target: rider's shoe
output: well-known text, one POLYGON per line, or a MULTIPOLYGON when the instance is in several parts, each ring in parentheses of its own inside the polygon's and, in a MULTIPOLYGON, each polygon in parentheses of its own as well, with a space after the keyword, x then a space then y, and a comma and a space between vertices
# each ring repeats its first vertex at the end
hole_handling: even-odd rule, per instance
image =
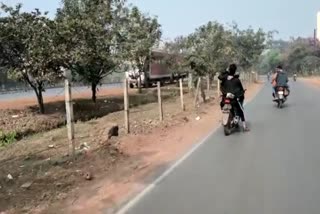
POLYGON ((245 127, 244 129, 243 127, 243 132, 249 132, 251 130, 247 127, 245 127))
POLYGON ((247 126, 245 122, 244 121, 243 125, 242 129, 243 127, 243 132, 249 132, 250 130, 247 126))

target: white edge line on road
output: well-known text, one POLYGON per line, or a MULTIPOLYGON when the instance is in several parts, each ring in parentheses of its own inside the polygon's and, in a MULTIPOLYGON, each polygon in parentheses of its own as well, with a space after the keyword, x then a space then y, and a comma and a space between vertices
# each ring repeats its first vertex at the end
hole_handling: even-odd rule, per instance
MULTIPOLYGON (((214 129, 203 139, 199 143, 192 147, 190 151, 188 152, 183 156, 176 162, 171 166, 161 175, 155 180, 145 188, 131 200, 125 205, 116 212, 116 214, 125 214, 135 205, 147 194, 150 192, 162 181, 172 172, 181 164, 203 145, 207 142, 210 137, 221 127, 219 125, 218 127, 214 129)), ((262 85, 262 88, 247 102, 245 102, 244 106, 251 102, 259 93, 263 87, 262 85)))
POLYGON ((163 180, 181 164, 188 158, 201 146, 216 132, 219 127, 217 127, 217 128, 210 132, 210 134, 205 137, 201 142, 192 147, 192 149, 188 152, 181 158, 170 167, 159 177, 153 182, 150 184, 141 192, 128 203, 117 212, 117 214, 124 214, 129 210, 136 204, 147 194, 152 190, 163 180))

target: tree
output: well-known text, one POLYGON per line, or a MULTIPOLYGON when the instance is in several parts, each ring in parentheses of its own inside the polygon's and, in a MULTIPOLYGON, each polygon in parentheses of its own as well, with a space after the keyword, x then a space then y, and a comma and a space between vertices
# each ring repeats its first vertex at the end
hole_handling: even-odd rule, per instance
POLYGON ((298 38, 299 39, 292 40, 289 45, 289 46, 283 53, 285 66, 289 72, 293 72, 302 73, 306 71, 309 71, 314 70, 317 64, 317 58, 320 57, 320 50, 318 47, 314 46, 312 42, 308 39, 298 38))
POLYGON ((168 53, 164 59, 165 62, 168 67, 172 73, 173 75, 177 75, 179 76, 181 72, 191 71, 187 61, 187 57, 191 50, 188 44, 188 38, 186 37, 180 36, 176 38, 175 37, 174 41, 165 43, 165 52, 168 53))
POLYGON ((232 40, 232 35, 230 31, 226 30, 224 26, 216 22, 208 22, 207 24, 202 26, 196 30, 196 32, 190 35, 188 39, 192 50, 188 58, 189 63, 192 68, 198 76, 203 76, 209 74, 210 76, 214 76, 216 72, 226 68, 226 64, 231 61, 234 57, 234 52, 232 40))
POLYGON ((60 71, 60 67, 57 48, 56 48, 54 39, 56 34, 56 27, 55 22, 46 17, 47 13, 42 13, 37 9, 29 13, 24 12, 20 12, 22 5, 18 4, 15 8, 9 7, 3 4, 1 8, 7 15, 7 16, 0 19, 0 57, 2 60, 0 61, 1 67, 4 67, 9 70, 10 75, 16 79, 26 82, 34 91, 37 97, 40 113, 44 113, 45 111, 43 99, 43 93, 47 85, 53 82, 59 77, 60 71))
POLYGON ((238 64, 244 69, 248 69, 254 65, 258 62, 261 55, 267 46, 267 44, 268 40, 272 38, 272 36, 273 32, 266 33, 261 29, 257 29, 259 30, 255 31, 251 28, 244 30, 239 30, 236 24, 233 27, 234 46, 238 55, 238 64))
POLYGON ((275 49, 269 49, 263 54, 262 54, 260 58, 259 69, 264 73, 270 72, 272 70, 277 66, 282 63, 283 59, 282 60, 282 55, 280 51, 281 50, 275 49))
MULTIPOLYGON (((127 26, 127 33, 126 35, 128 40, 126 48, 128 49, 127 56, 131 64, 131 66, 139 72, 139 83, 141 83, 141 76, 144 72, 145 76, 145 80, 147 81, 147 77, 146 70, 148 64, 148 60, 152 60, 151 55, 152 48, 158 43, 161 37, 162 33, 160 27, 161 27, 156 18, 153 18, 143 14, 140 11, 137 7, 133 7, 129 13, 127 26)), ((139 92, 141 92, 141 84, 139 84, 139 92)), ((144 83, 148 85, 148 82, 144 83)))
POLYGON ((320 70, 320 58, 316 56, 307 56, 303 58, 302 63, 302 70, 306 72, 306 73, 310 75, 314 74, 314 72, 319 72, 320 70))
POLYGON ((124 10, 124 1, 118 0, 82 0, 78 1, 72 0, 63 0, 64 7, 58 11, 57 22, 58 22, 61 41, 60 46, 62 51, 66 53, 63 58, 65 62, 65 67, 81 77, 84 82, 91 85, 92 95, 92 100, 96 103, 96 94, 98 86, 104 78, 112 73, 120 67, 121 57, 120 49, 124 41, 121 35, 121 28, 123 19, 122 14, 124 10))

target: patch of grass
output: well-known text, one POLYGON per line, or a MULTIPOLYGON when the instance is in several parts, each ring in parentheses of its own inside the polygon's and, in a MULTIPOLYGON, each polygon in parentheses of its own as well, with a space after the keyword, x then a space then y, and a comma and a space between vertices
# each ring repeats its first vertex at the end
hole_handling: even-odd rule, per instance
POLYGON ((0 130, 0 148, 3 147, 4 147, 13 143, 16 141, 18 136, 16 132, 15 131, 6 133, 4 131, 0 130))

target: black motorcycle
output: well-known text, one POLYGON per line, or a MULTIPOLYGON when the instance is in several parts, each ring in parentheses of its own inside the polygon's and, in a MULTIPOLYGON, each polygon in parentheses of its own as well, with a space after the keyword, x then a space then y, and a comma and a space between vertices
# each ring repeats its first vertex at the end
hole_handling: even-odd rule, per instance
POLYGON ((222 109, 222 125, 224 129, 224 133, 227 137, 228 136, 234 131, 238 129, 239 129, 239 125, 241 120, 238 114, 237 106, 241 106, 241 104, 239 102, 239 98, 235 96, 235 95, 231 93, 227 93, 226 95, 222 97, 222 109))

